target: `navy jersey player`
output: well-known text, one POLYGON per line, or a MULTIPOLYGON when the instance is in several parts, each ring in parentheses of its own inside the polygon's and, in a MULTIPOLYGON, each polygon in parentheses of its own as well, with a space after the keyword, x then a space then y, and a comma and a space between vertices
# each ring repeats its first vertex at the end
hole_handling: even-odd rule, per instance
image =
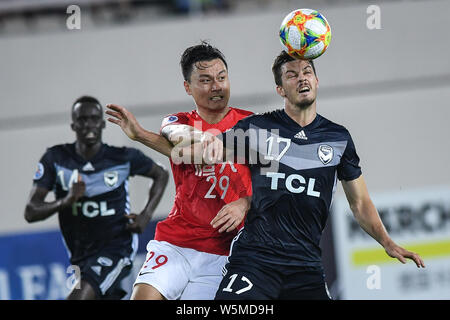
MULTIPOLYGON (((399 246, 390 238, 368 193, 359 164, 359 158, 349 132, 342 126, 334 123, 316 113, 316 100, 318 81, 312 61, 296 60, 283 52, 276 59, 273 66, 277 92, 285 101, 284 109, 250 116, 238 122, 234 128, 222 136, 226 149, 225 156, 232 149, 235 161, 244 161, 250 166, 252 178, 253 197, 243 231, 235 238, 225 270, 225 275, 216 294, 216 299, 330 299, 324 278, 319 242, 329 214, 329 210, 338 179, 340 180, 354 216, 362 228, 383 246, 388 255, 405 263, 407 258, 412 259, 418 267, 424 267, 424 263, 420 256, 399 246)), ((215 161, 223 153, 219 150, 207 147, 205 153, 205 161, 215 161)), ((210 137, 213 142, 217 146, 216 138, 210 137)))
POLYGON ((25 211, 25 219, 30 223, 48 218, 58 211, 59 222, 64 241, 69 252, 71 264, 80 267, 81 279, 69 295, 67 299, 119 299, 126 293, 120 287, 120 282, 130 271, 137 248, 137 234, 144 230, 161 198, 167 184, 168 172, 137 149, 131 148, 110 146, 102 142, 102 131, 105 126, 102 108, 97 99, 85 96, 76 100, 72 107, 72 128, 76 134, 76 143, 58 145, 48 148, 40 160, 29 199, 25 211), (148 202, 140 214, 131 214, 128 190, 128 178, 135 175, 152 178, 153 183, 150 189, 148 202), (44 201, 50 191, 54 192, 56 200, 52 202, 44 201))

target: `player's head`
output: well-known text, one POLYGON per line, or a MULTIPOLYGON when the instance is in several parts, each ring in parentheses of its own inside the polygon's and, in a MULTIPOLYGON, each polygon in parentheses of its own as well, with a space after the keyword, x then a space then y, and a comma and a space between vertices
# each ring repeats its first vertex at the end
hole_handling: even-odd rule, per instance
POLYGON ((283 50, 275 59, 272 67, 277 93, 284 98, 288 100, 290 104, 294 105, 300 108, 307 108, 315 102, 317 94, 318 80, 313 60, 304 60, 296 59, 292 57, 283 50))
POLYGON ((184 80, 184 85, 186 92, 194 98, 198 108, 212 110, 219 110, 225 108, 228 104, 230 92, 230 87, 227 64, 224 56, 221 51, 206 42, 202 41, 199 45, 192 46, 186 49, 182 55, 180 63, 184 80))
POLYGON ((77 141, 87 145, 92 145, 101 142, 102 131, 105 127, 105 122, 103 118, 103 109, 101 104, 96 98, 89 96, 82 96, 75 101, 72 106, 71 111, 72 120, 71 127, 76 133, 77 141))

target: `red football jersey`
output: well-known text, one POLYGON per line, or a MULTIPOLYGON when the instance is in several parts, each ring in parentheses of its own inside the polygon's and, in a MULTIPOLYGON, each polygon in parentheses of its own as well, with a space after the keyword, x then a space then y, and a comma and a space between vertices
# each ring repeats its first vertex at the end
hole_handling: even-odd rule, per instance
MULTIPOLYGON (((224 163, 212 165, 174 164, 171 160, 171 164, 176 190, 174 206, 166 219, 158 223, 155 232, 155 240, 166 241, 177 246, 190 248, 204 252, 221 255, 228 255, 231 242, 237 231, 219 233, 217 229, 213 228, 210 223, 224 205, 240 198, 251 195, 251 175, 247 166, 234 163, 224 163)), ((234 108, 230 108, 230 110, 218 124, 210 124, 204 121, 196 111, 182 112, 167 116, 163 121, 161 129, 168 125, 181 124, 189 125, 203 131, 214 129, 223 132, 231 128, 240 120, 252 114, 252 112, 234 108)), ((242 227, 243 223, 238 228, 242 227)))

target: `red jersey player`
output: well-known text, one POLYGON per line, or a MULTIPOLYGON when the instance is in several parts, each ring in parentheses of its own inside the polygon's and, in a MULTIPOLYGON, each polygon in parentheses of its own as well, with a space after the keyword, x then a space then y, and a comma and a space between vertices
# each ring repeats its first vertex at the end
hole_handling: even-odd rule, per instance
MULTIPOLYGON (((167 219, 158 223, 155 234, 155 240, 166 241, 181 247, 188 247, 204 252, 220 255, 228 255, 231 240, 236 234, 235 232, 219 233, 217 229, 210 227, 210 223, 224 205, 243 197, 251 196, 251 187, 249 171, 247 167, 239 164, 225 163, 208 165, 194 164, 175 164, 171 161, 176 190, 175 203, 167 219)), ((214 129, 223 132, 232 127, 237 121, 248 116, 251 112, 230 107, 228 112, 222 120, 216 124, 211 124, 202 119, 197 111, 172 115, 165 118, 161 130, 162 134, 167 134, 169 126, 187 125, 203 131, 214 129)))
MULTIPOLYGON (((239 164, 223 163, 214 165, 190 164, 178 164, 171 161, 176 189, 174 205, 168 217, 157 225, 155 236, 147 245, 147 257, 135 282, 132 299, 213 299, 222 277, 222 268, 226 261, 232 240, 244 219, 245 213, 248 209, 251 192, 250 172, 247 167, 239 164)), ((184 86, 187 94, 192 96, 197 106, 197 110, 170 115, 164 119, 161 129, 161 136, 143 129, 129 111, 117 105, 108 105, 109 121, 119 125, 128 136, 168 156, 172 153, 172 146, 178 144, 183 138, 191 137, 193 126, 200 132, 214 129, 217 133, 223 132, 232 127, 241 119, 247 117, 251 112, 234 108, 228 106, 230 88, 226 61, 222 52, 206 43, 187 48, 182 56, 181 63, 184 79, 184 86)))

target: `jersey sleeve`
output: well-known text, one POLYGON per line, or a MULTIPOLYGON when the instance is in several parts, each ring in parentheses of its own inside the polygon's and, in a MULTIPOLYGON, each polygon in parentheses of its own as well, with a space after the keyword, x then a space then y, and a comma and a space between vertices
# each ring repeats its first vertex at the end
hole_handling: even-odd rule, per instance
POLYGON ((180 125, 184 124, 184 125, 188 124, 189 120, 188 116, 186 114, 182 113, 178 113, 176 114, 172 114, 165 117, 162 122, 160 129, 160 134, 164 128, 170 125, 180 125))
POLYGON ((56 180, 56 170, 54 164, 53 157, 52 153, 50 149, 48 149, 38 162, 36 171, 33 178, 33 183, 38 186, 44 188, 48 190, 53 190, 56 180))
POLYGON ((154 164, 154 161, 143 153, 143 152, 137 149, 133 148, 127 148, 130 164, 130 176, 138 175, 142 175, 145 174, 151 170, 154 164))
POLYGON ((355 145, 349 133, 346 148, 339 164, 337 168, 337 173, 339 181, 340 180, 350 181, 355 179, 359 177, 362 173, 359 163, 360 160, 356 152, 355 145))

